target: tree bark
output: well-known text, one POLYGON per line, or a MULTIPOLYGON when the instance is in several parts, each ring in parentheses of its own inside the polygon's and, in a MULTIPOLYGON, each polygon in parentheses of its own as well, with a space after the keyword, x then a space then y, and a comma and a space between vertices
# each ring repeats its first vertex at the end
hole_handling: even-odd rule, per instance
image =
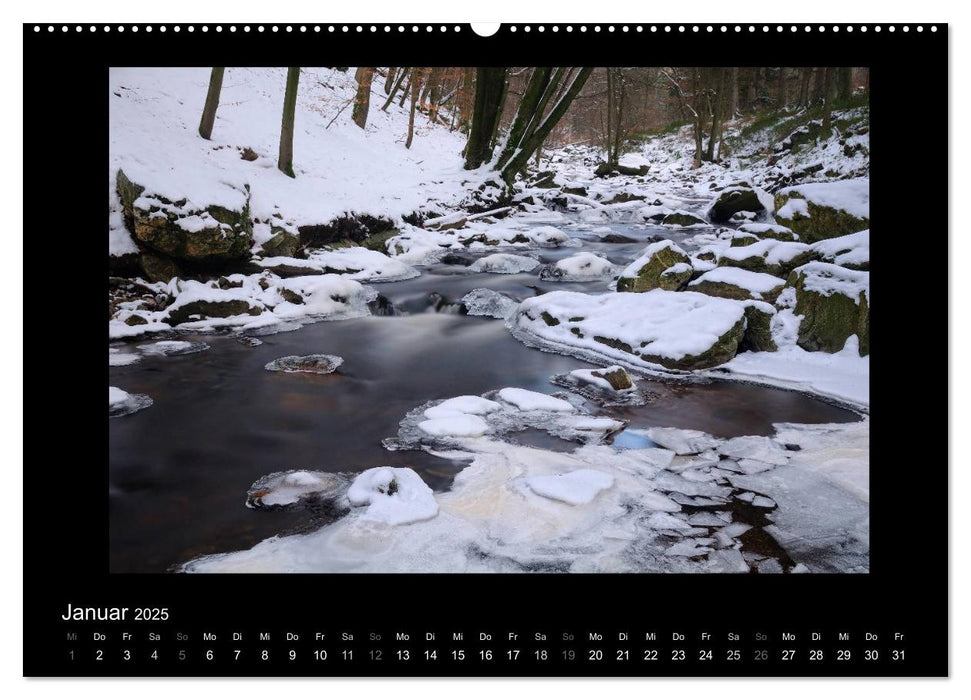
POLYGON ((501 152, 496 166, 501 169, 510 159, 524 136, 531 121, 535 118, 536 110, 543 93, 549 85, 552 68, 548 67, 535 67, 525 88, 516 116, 511 127, 504 147, 501 152))
POLYGON ((358 69, 356 78, 358 82, 358 87, 352 113, 352 119, 360 128, 365 129, 369 109, 369 105, 372 82, 375 68, 371 67, 363 67, 358 69))
POLYGON ((278 165, 279 170, 290 177, 295 177, 292 164, 293 158, 293 140, 296 102, 297 93, 300 71, 300 67, 288 67, 287 73, 279 152, 278 165))
POLYGON ((823 123, 822 125, 824 133, 828 133, 831 127, 831 117, 833 90, 832 85, 836 69, 828 67, 826 67, 823 74, 822 87, 824 104, 823 123))
POLYGON ((812 77, 812 73, 813 69, 808 67, 803 67, 801 70, 801 76, 800 89, 798 101, 798 105, 802 107, 808 106, 810 90, 810 85, 812 77))
POLYGON ((410 149, 413 139, 415 114, 421 88, 420 70, 416 70, 412 77, 411 90, 410 106, 408 128, 406 143, 406 148, 410 149))
POLYGON ((733 67, 731 70, 731 86, 729 108, 728 112, 729 118, 733 118, 738 113, 738 67, 733 67))
POLYGON ((209 85, 199 128, 199 132, 203 139, 210 139, 219 102, 225 67, 212 67, 209 85))
POLYGON ((846 102, 852 97, 852 68, 848 67, 835 68, 836 74, 836 84, 837 92, 836 99, 841 102, 846 102))
POLYGON ((498 67, 476 67, 475 96, 470 131, 465 153, 465 169, 475 169, 491 159, 492 153, 490 146, 496 123, 499 118, 506 79, 506 68, 498 67))
POLYGON ((396 76, 397 68, 395 67, 390 67, 387 69, 387 73, 384 84, 384 91, 385 95, 390 94, 391 89, 394 84, 394 81, 396 76))

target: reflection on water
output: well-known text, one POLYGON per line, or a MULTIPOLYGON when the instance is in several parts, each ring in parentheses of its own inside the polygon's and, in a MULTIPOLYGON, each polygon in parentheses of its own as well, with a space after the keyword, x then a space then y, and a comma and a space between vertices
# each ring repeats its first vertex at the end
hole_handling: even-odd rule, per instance
MULTIPOLYGON (((257 478, 271 472, 297 468, 354 472, 381 465, 412 467, 436 490, 447 489, 461 465, 419 452, 387 452, 380 439, 395 435, 404 413, 425 401, 513 386, 544 392, 562 391, 548 382, 550 376, 590 365, 568 357, 531 350, 512 338, 498 319, 420 312, 409 316, 373 317, 309 325, 292 332, 262 337, 263 345, 248 348, 229 337, 206 337, 210 351, 183 357, 146 357, 134 365, 111 368, 111 385, 154 398, 152 409, 110 422, 110 563, 112 572, 160 572, 198 555, 246 548, 269 536, 308 526, 305 510, 250 511, 244 505, 246 490, 257 478), (283 355, 332 354, 344 357, 344 365, 331 375, 289 374, 264 371, 264 364, 283 355)), ((632 428, 660 425, 701 429, 723 437, 747 434, 770 434, 772 422, 823 422, 855 420, 854 414, 792 392, 732 383, 674 386, 641 380, 657 397, 646 406, 609 409, 610 414, 630 421, 632 428)), ((520 299, 555 288, 606 292, 606 281, 580 284, 539 282, 534 274, 508 275, 472 274, 453 268, 440 275, 430 270, 417 279, 375 286, 398 307, 434 292, 455 301, 476 287, 488 287, 520 299)), ((630 260, 642 244, 600 245, 604 250, 627 248, 619 257, 630 260)), ((617 446, 635 447, 636 433, 620 434, 616 439, 617 446)), ((539 251, 547 261, 578 250, 539 251)), ((521 434, 514 436, 531 445, 538 436, 521 434)), ((571 444, 558 440, 550 449, 573 449, 571 444)))

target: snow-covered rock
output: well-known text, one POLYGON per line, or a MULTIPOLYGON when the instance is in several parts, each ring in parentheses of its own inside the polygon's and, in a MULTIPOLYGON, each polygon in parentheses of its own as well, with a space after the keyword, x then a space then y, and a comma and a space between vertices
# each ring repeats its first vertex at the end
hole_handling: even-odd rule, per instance
POLYGON ((362 518, 392 525, 402 525, 427 520, 435 517, 440 510, 434 494, 417 473, 408 468, 378 467, 363 471, 353 482, 347 492, 347 496, 352 506, 362 507, 368 506, 362 518))
POLYGON ((109 417, 116 417, 125 416, 151 406, 153 402, 149 396, 142 394, 131 394, 117 387, 109 387, 109 417))
POLYGON ((798 242, 789 242, 766 239, 746 246, 724 248, 717 253, 718 265, 734 267, 778 276, 787 274, 796 267, 814 259, 817 255, 810 245, 798 242))
POLYGON ((721 364, 736 354, 745 326, 744 306, 736 302, 693 292, 672 292, 657 289, 642 294, 614 293, 594 296, 573 292, 553 292, 524 301, 508 323, 517 338, 585 359, 616 361, 626 365, 651 369, 699 369, 721 364))
POLYGON ((803 240, 810 242, 846 235, 869 228, 869 177, 822 183, 812 183, 784 188, 775 194, 776 220, 801 235, 803 240))
POLYGON ((614 266, 609 260, 589 252, 580 252, 554 262, 542 271, 540 277, 547 280, 582 282, 610 278, 614 271, 614 266))
POLYGON ((812 245, 813 250, 820 256, 823 261, 831 263, 854 270, 869 270, 870 254, 869 229, 855 233, 819 241, 812 245))
POLYGON ((616 289, 621 292, 644 292, 654 289, 662 289, 674 291, 682 287, 692 276, 691 261, 687 254, 671 240, 665 239, 648 246, 637 259, 621 272, 616 289))
POLYGON ((821 350, 834 353, 843 350, 851 336, 857 336, 860 355, 869 355, 869 272, 852 270, 828 263, 813 262, 794 269, 787 282, 787 286, 794 289, 796 301, 794 314, 801 317, 798 334, 799 347, 812 351, 821 350))
POLYGON ((689 283, 688 288, 692 291, 701 292, 709 295, 741 300, 752 299, 774 301, 785 285, 785 280, 768 274, 754 272, 736 267, 718 267, 703 274, 689 283))

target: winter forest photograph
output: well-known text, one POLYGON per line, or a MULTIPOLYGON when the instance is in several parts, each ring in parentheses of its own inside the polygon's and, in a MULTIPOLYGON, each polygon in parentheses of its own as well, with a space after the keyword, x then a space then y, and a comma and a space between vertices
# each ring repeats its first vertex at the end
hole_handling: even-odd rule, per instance
POLYGON ((869 70, 864 67, 394 67, 113 67, 108 74, 109 346, 108 565, 111 573, 866 573, 870 572, 869 156, 869 70))

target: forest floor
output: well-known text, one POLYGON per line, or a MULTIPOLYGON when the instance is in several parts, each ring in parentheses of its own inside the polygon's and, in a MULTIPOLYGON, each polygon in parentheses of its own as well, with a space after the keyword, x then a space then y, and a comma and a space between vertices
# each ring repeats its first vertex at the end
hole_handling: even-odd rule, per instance
MULTIPOLYGON (((272 156, 283 70, 230 69, 211 143, 194 131, 208 75, 202 70, 158 71, 112 71, 109 253, 118 261, 143 255, 118 190, 118 170, 144 190, 128 205, 191 233, 206 229, 217 206, 252 218, 251 269, 204 276, 187 267, 179 276, 152 280, 148 274, 114 281, 109 338, 111 439, 112 561, 116 570, 259 571, 868 571, 869 341, 868 134, 865 107, 840 111, 827 135, 808 113, 730 124, 723 161, 694 167, 690 135, 682 129, 644 140, 621 161, 645 174, 597 177, 598 149, 575 145, 550 152, 501 207, 470 215, 470 192, 488 193, 489 172, 461 170, 461 135, 422 121, 412 150, 404 149, 404 110, 373 107, 367 130, 359 130, 342 108, 354 93, 350 78, 334 71, 305 69, 295 147, 296 179, 278 173, 272 156), (159 521, 186 518, 183 540, 158 544, 159 521), (326 227, 350 212, 363 227, 326 227), (343 236, 317 246, 306 242, 320 235, 343 236)), ((238 231, 221 220, 223 240, 238 231)))

